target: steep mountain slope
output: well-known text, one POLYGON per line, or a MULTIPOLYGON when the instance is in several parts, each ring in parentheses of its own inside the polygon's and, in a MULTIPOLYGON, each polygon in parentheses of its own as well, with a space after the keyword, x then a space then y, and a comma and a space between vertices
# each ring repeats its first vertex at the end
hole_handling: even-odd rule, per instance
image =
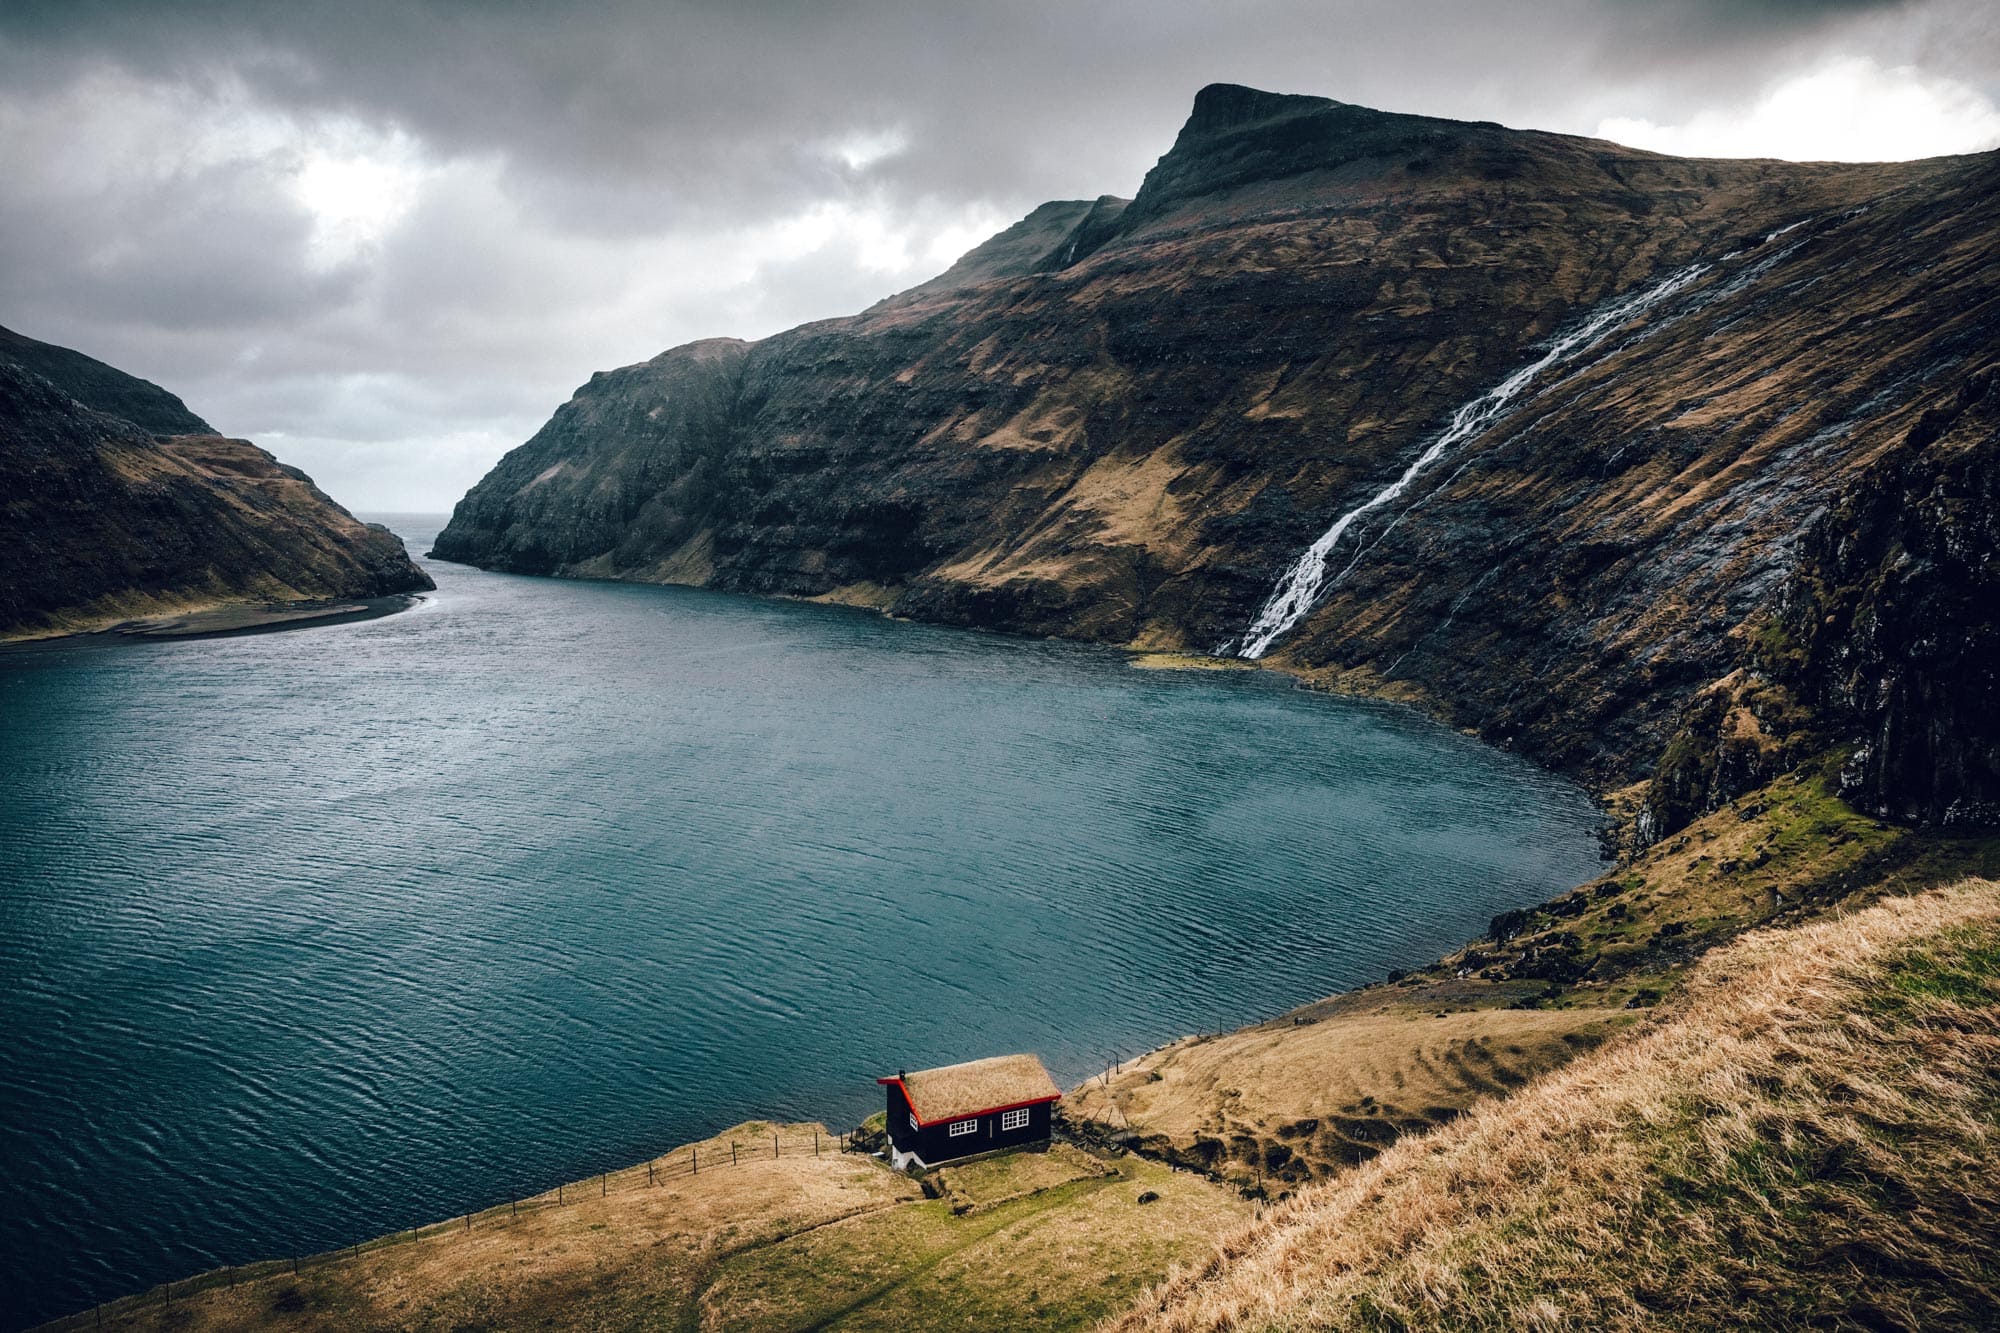
MULTIPOLYGON (((1611 789, 1650 774, 1681 737, 1685 795, 1655 800, 1640 828, 1656 837, 1750 782, 1689 709, 1753 659, 1778 608, 1797 602, 1802 528, 1871 477, 1927 410, 1959 399, 2000 345, 1995 155, 1882 166, 1685 161, 1591 141, 1211 86, 1134 200, 1048 204, 934 281, 863 312, 750 343, 698 343, 593 381, 465 497, 435 548, 440 557, 515 571, 669 581, 866 603, 916 617, 1159 648, 1251 651, 1330 683, 1423 701, 1457 722, 1611 789), (1339 517, 1360 509, 1271 635, 1250 633, 1289 568, 1339 517)), ((1983 739, 1912 813, 1931 820, 1986 807, 2000 789, 1983 739)), ((1990 407, 1974 406, 1927 448, 1956 450, 1981 477, 1990 407)), ((1803 680, 1759 726, 1805 726, 1819 687, 1803 680)), ((1856 715, 1842 741, 1885 728, 1856 715)), ((1956 558, 1989 568, 1991 545, 1956 558)), ((1899 751, 1899 772, 1933 757, 1899 751)))
POLYGON ((68 348, 45 343, 0 327, 0 361, 39 376, 90 409, 125 419, 156 435, 215 434, 214 427, 187 409, 181 398, 150 382, 136 377, 68 348))
POLYGON ((0 638, 94 629, 136 616, 233 604, 382 596, 433 587, 393 534, 355 519, 298 472, 247 442, 222 438, 167 392, 81 355, 8 333, 0 341, 0 638))

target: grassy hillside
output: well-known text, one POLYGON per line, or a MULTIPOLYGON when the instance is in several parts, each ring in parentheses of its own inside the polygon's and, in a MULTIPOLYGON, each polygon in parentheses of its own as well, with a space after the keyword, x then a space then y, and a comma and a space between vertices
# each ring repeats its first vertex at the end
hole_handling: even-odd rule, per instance
POLYGON ((267 608, 324 600, 384 597, 433 587, 393 534, 355 519, 304 476, 248 442, 204 434, 157 437, 136 423, 89 409, 53 384, 8 362, 0 344, 0 606, 0 641, 94 631, 135 618, 173 616, 224 606, 267 608))
POLYGON ((233 1330, 560 1328, 730 1329, 992 1327, 1022 1322, 1045 1328, 1082 1328, 1121 1309, 1178 1262, 1193 1261, 1252 1215, 1248 1203, 1202 1178, 1130 1157, 1105 1162, 1068 1146, 942 1169, 929 1182, 939 1197, 866 1155, 838 1152, 820 1127, 750 1122, 610 1176, 581 1181, 532 1200, 386 1237, 346 1251, 210 1273, 63 1321, 70 1328, 233 1330), (691 1150, 704 1166, 689 1173, 691 1150))
POLYGON ((1112 1326, 1122 1330, 1290 1328, 1989 1327, 2000 1304, 2000 1172, 1992 1169, 2000 1124, 2000 885, 1970 881, 1805 925, 1755 932, 1710 953, 1642 1031, 1425 1137, 1408 1139, 1332 1184, 1301 1192, 1112 1326))
POLYGON ((1343 998, 1333 1014, 1308 1022, 1289 1019, 1212 1037, 1184 1039, 1072 1094, 1066 1105, 1072 1115, 1096 1121, 1146 1154, 1212 1173, 1245 1189, 1278 1196, 1310 1180, 1323 1180, 1372 1157, 1398 1138, 1448 1122, 1481 1098, 1504 1095, 1604 1040, 1634 1016, 1602 1008, 1523 1012, 1498 1006, 1438 1009, 1451 1001, 1429 987, 1420 995, 1371 991, 1343 998))

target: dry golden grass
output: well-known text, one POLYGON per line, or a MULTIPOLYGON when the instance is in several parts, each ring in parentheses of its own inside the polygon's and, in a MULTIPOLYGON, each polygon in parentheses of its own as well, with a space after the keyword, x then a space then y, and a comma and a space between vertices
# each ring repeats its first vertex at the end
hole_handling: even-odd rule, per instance
POLYGON ((1132 1136, 1139 1150, 1279 1194, 1368 1159, 1399 1138, 1447 1122, 1487 1096, 1502 1096, 1591 1049, 1676 987, 1703 950, 1753 927, 1822 911, 1859 893, 1908 892, 1995 869, 1995 847, 1987 842, 1916 839, 1847 808, 1811 773, 1787 775, 1711 814, 1611 874, 1517 918, 1506 939, 1476 941, 1395 983, 1367 986, 1236 1032, 1175 1043, 1070 1094, 1065 1110, 1132 1136), (1559 984, 1524 961, 1553 950, 1575 966, 1559 984))
POLYGON ((748 1122, 698 1145, 702 1170, 687 1174, 688 1146, 655 1160, 664 1169, 650 1185, 645 1165, 566 1187, 561 1205, 553 1193, 509 1207, 362 1245, 357 1253, 314 1256, 295 1275, 288 1264, 267 1264, 176 1284, 170 1303, 163 1289, 62 1322, 68 1328, 236 1330, 414 1330, 537 1327, 561 1329, 935 1327, 937 1311, 956 1311, 945 1322, 984 1328, 1029 1322, 1051 1328, 1080 1328, 1116 1310, 1249 1218, 1249 1207, 1233 1192, 1157 1164, 1128 1158, 1109 1164, 1068 1146, 998 1157, 947 1170, 958 1198, 926 1199, 918 1183, 863 1155, 810 1151, 812 1126, 748 1122), (783 1136, 784 1156, 771 1156, 772 1133, 783 1136), (743 1147, 736 1165, 728 1165, 732 1142, 743 1147))
POLYGON ((1805 926, 1758 931, 1709 954, 1647 1028, 1431 1135, 1406 1140, 1334 1183, 1302 1192, 1111 1325, 1117 1329, 1836 1327, 1994 1327, 2000 1288, 2000 887, 1970 881, 1805 926))
POLYGON ((1374 1156, 1395 1139, 1449 1121, 1483 1097, 1503 1095, 1601 1043, 1628 1016, 1599 1009, 1455 1010, 1417 1009, 1394 994, 1378 1007, 1330 1015, 1305 1024, 1285 1022, 1175 1043, 1069 1095, 1067 1112, 1137 1133, 1140 1148, 1250 1184, 1262 1177, 1268 1189, 1324 1177, 1374 1156))
POLYGON ((840 586, 802 600, 822 604, 841 605, 886 612, 893 606, 900 594, 901 589, 869 581, 861 581, 840 586))
POLYGON ((980 1246, 969 1247, 940 1261, 918 1282, 901 1285, 840 1326, 849 1329, 1082 1329, 1116 1312, 1178 1264, 1192 1262, 1247 1219, 1250 1209, 1240 1198, 1198 1177, 1150 1163, 1128 1162, 1122 1176, 1098 1187, 1074 1186, 1056 1192, 1061 1203, 1040 1212, 1033 1221, 1002 1228, 980 1246), (1150 1204, 1137 1203, 1148 1192, 1158 1197, 1150 1204))
MULTIPOLYGON (((707 1166, 697 1174, 663 1175, 649 1187, 644 1164, 614 1175, 605 1194, 595 1178, 568 1186, 561 1207, 547 1194, 513 1212, 507 1206, 472 1217, 470 1227, 429 1228, 415 1240, 391 1239, 362 1248, 354 1257, 316 1257, 295 1277, 288 1268, 175 1295, 168 1306, 161 1291, 105 1309, 101 1324, 107 1328, 343 1330, 542 1326, 576 1328, 671 1326, 691 1314, 691 1303, 720 1259, 844 1217, 905 1205, 921 1195, 917 1185, 864 1156, 832 1152, 771 1157, 770 1133, 781 1132, 788 1155, 818 1128, 750 1122, 696 1146, 707 1166), (736 1166, 726 1166, 732 1140, 750 1149, 736 1166)), ((685 1146, 658 1161, 678 1168, 688 1161, 685 1146)), ((88 1317, 78 1327, 99 1326, 88 1317)))
POLYGON ((1095 540, 1109 544, 1156 548, 1171 557, 1185 560, 1195 548, 1194 518, 1185 502, 1172 489, 1191 469, 1169 446, 1148 454, 1100 457, 1081 474, 1057 503, 1057 513, 1076 518, 1095 540))

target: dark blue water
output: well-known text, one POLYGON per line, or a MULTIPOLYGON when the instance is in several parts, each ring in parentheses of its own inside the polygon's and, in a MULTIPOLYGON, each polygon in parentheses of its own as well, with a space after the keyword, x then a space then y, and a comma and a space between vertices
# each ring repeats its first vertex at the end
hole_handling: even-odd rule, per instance
MULTIPOLYGON (((1062 1083, 1162 1040, 1253 1020, 1455 946, 1501 909, 1540 900, 1595 873, 1594 810, 1580 791, 1403 711, 1308 695, 1265 673, 1144 673, 1113 652, 895 623, 867 613, 674 589, 523 579, 434 564, 440 590, 418 609, 375 621, 245 637, 161 643, 73 641, 0 650, 0 1311, 18 1324, 220 1264, 325 1248, 625 1163, 756 1115, 852 1123, 878 1106, 875 1074, 1019 1049, 1039 1051, 1062 1083)), ((436 520, 394 521, 421 552, 436 520)))

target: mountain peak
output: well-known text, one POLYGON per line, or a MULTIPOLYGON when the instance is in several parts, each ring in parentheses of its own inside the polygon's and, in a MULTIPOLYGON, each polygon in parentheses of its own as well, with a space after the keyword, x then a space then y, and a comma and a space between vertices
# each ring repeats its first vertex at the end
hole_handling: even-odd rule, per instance
POLYGON ((38 376, 91 409, 123 418, 156 435, 214 434, 214 428, 189 410, 179 397, 153 383, 133 376, 75 350, 39 341, 0 326, 0 363, 14 364, 38 376))
POLYGON ((1346 105, 1327 98, 1307 95, 1275 93, 1232 83, 1212 83, 1197 91, 1190 115, 1181 132, 1183 136, 1223 132, 1289 115, 1346 105))
MULTIPOLYGON (((1317 195, 1332 187, 1373 189, 1398 176, 1433 179, 1438 171, 1468 154, 1519 158, 1522 135, 1485 122, 1465 122, 1375 109, 1316 96, 1272 93, 1235 84, 1218 83, 1202 87, 1174 144, 1149 173, 1124 221, 1128 232, 1182 210, 1194 200, 1232 194, 1295 177, 1318 175, 1317 195)), ((1254 209, 1254 200, 1237 201, 1254 209)))

